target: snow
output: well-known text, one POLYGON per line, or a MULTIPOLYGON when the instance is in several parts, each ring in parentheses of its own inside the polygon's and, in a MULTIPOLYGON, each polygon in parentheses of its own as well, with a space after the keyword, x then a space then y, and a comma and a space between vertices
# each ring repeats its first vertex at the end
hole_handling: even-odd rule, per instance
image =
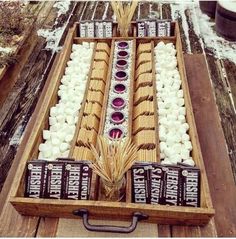
POLYGON ((18 146, 20 144, 22 137, 24 129, 23 125, 19 125, 14 134, 10 140, 9 145, 12 146, 18 146))
POLYGON ((4 53, 7 54, 11 52, 12 52, 12 48, 6 47, 4 47, 4 48, 0 46, 0 53, 4 53))
POLYGON ((37 32, 38 36, 40 36, 46 38, 47 45, 46 45, 45 49, 50 50, 52 50, 57 51, 61 49, 61 47, 58 47, 58 45, 64 31, 64 28, 66 27, 60 27, 53 30, 47 29, 39 29, 37 32))
POLYGON ((236 1, 234 0, 226 0, 228 1, 224 0, 218 0, 218 1, 222 7, 230 11, 235 12, 236 12, 236 1))
MULTIPOLYGON (((38 36, 40 36, 46 38, 46 42, 47 42, 45 49, 54 51, 58 52, 61 48, 62 47, 58 47, 59 43, 64 31, 67 24, 66 22, 62 27, 58 27, 52 30, 53 29, 39 29, 37 32, 38 36)), ((69 9, 70 3, 72 3, 68 0, 64 0, 66 1, 59 1, 54 4, 53 7, 58 9, 57 13, 57 17, 55 21, 54 26, 57 25, 59 17, 64 14, 66 14, 69 9)))
POLYGON ((191 52, 189 37, 189 29, 187 21, 185 14, 185 10, 189 8, 190 17, 192 21, 194 31, 199 38, 200 42, 204 43, 207 48, 211 50, 216 58, 221 59, 227 59, 235 63, 236 63, 236 42, 230 42, 221 37, 217 35, 214 29, 216 23, 212 21, 211 18, 201 12, 198 1, 194 2, 189 2, 175 3, 171 5, 172 19, 176 19, 179 17, 179 13, 182 17, 182 22, 184 33, 186 38, 187 46, 187 52, 191 52))
POLYGON ((57 18, 59 17, 63 14, 64 14, 69 10, 70 2, 69 0, 65 0, 63 1, 59 1, 54 4, 53 7, 58 9, 57 14, 57 18))

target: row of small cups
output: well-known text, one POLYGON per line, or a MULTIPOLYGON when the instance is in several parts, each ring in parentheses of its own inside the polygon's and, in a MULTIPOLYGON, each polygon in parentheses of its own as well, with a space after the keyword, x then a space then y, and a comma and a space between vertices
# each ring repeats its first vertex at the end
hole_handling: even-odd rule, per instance
POLYGON ((130 44, 126 41, 120 41, 116 42, 114 54, 112 73, 111 86, 109 97, 108 107, 113 107, 114 111, 109 114, 110 110, 108 108, 107 111, 108 116, 106 120, 111 122, 106 123, 105 127, 108 128, 108 137, 111 139, 117 138, 121 138, 125 135, 127 128, 124 124, 127 124, 127 113, 124 112, 128 110, 127 100, 129 93, 129 86, 130 64, 130 56, 131 58, 130 49, 130 44))

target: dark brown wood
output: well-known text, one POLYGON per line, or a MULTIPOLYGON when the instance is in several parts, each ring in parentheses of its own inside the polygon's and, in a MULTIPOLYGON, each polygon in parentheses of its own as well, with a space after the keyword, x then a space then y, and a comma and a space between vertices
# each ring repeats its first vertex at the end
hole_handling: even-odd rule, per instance
POLYGON ((231 236, 236 235, 236 227, 235 223, 236 219, 236 210, 235 206, 236 190, 234 184, 234 180, 225 141, 224 136, 215 102, 210 80, 204 56, 200 54, 201 55, 185 55, 185 61, 190 88, 190 92, 195 116, 197 124, 197 128, 208 178, 214 208, 216 209, 215 220, 218 236, 231 236), (214 144, 212 141, 214 138, 214 144))

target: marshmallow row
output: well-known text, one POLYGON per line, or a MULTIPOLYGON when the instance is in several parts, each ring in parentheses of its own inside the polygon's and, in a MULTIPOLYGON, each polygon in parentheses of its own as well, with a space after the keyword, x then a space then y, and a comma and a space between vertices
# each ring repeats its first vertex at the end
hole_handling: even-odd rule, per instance
POLYGON ((172 43, 167 43, 159 42, 154 49, 155 55, 156 81, 157 96, 159 124, 160 156, 163 164, 171 164, 175 165, 182 162, 188 165, 194 166, 195 164, 191 156, 192 146, 188 132, 189 128, 189 125, 186 121, 186 112, 183 89, 181 89, 181 81, 179 72, 177 66, 176 49, 172 43))
POLYGON ((78 120, 78 115, 84 95, 92 56, 93 53, 94 43, 83 42, 82 44, 72 44, 72 52, 70 56, 70 59, 67 63, 64 75, 61 80, 61 84, 58 91, 59 102, 54 106, 50 108, 49 125, 49 130, 43 130, 43 137, 44 143, 39 144, 39 153, 38 158, 45 160, 50 161, 54 160, 59 157, 68 157, 71 143, 76 129, 76 124, 78 120))

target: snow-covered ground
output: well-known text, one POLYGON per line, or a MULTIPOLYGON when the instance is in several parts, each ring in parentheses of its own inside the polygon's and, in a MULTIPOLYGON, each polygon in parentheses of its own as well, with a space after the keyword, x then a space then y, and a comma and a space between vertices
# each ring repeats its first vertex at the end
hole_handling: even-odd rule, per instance
POLYGON ((215 28, 215 22, 205 14, 202 13, 199 7, 199 1, 183 1, 181 2, 179 1, 171 4, 171 10, 172 18, 177 20, 180 15, 182 18, 182 24, 186 39, 187 47, 187 52, 191 53, 190 41, 189 36, 189 28, 186 17, 185 12, 187 8, 188 10, 193 24, 193 28, 196 34, 205 46, 213 51, 213 54, 219 59, 228 59, 236 64, 236 42, 230 42, 221 37, 216 34, 215 28))

